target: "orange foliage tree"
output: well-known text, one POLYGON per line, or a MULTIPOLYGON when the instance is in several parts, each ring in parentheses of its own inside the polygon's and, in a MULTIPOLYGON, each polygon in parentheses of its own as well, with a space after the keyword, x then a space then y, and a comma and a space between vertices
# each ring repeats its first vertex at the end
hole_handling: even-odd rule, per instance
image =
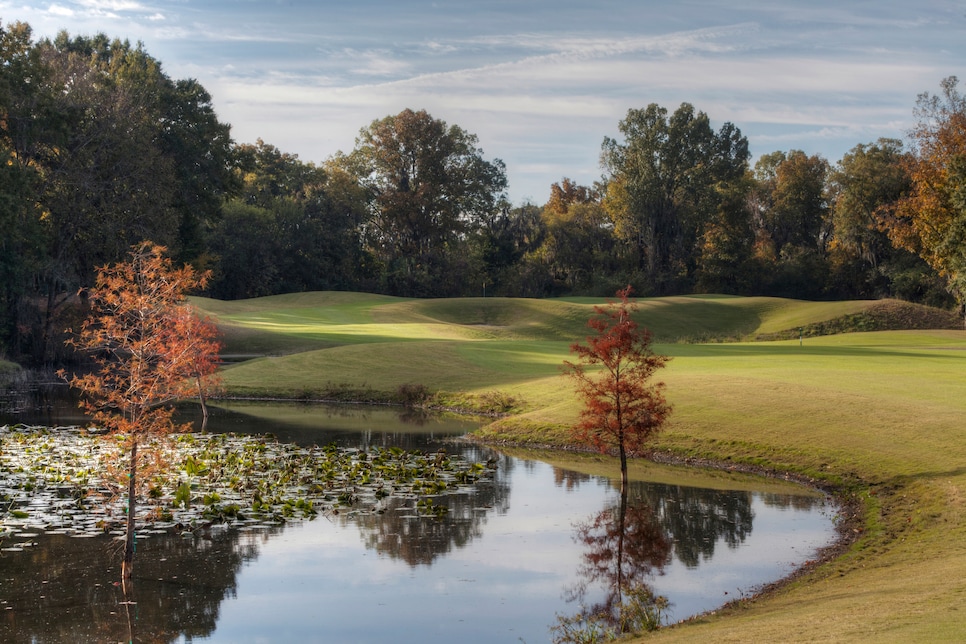
POLYGON ((916 151, 907 161, 912 183, 912 190, 898 202, 893 216, 885 216, 883 223, 895 244, 917 253, 945 278, 949 289, 962 305, 966 305, 966 97, 957 90, 958 79, 954 75, 941 81, 942 95, 921 94, 918 99, 916 114, 918 122, 911 135, 916 151))
POLYGON ((195 393, 198 397, 203 416, 202 429, 206 427, 208 418, 207 397, 209 392, 220 387, 220 380, 216 374, 220 361, 219 353, 222 345, 218 339, 220 334, 214 323, 207 317, 202 318, 197 315, 190 305, 182 304, 173 309, 171 318, 173 325, 173 335, 181 341, 173 347, 176 352, 172 357, 172 362, 183 366, 184 383, 190 390, 185 394, 195 393))
POLYGON ((130 578, 133 570, 134 541, 139 445, 149 438, 170 434, 178 429, 172 419, 174 401, 199 393, 202 399, 217 366, 218 344, 211 321, 198 319, 186 304, 185 293, 206 285, 208 273, 198 273, 188 265, 177 270, 164 255, 165 247, 143 241, 132 248, 129 261, 99 268, 94 288, 88 291, 91 310, 80 331, 70 342, 77 348, 90 354, 98 368, 90 374, 72 377, 70 384, 85 394, 81 405, 103 429, 126 437, 129 451, 126 541, 122 570, 125 579, 130 578))
POLYGON ((570 351, 578 356, 579 362, 565 361, 565 372, 576 381, 578 393, 584 400, 579 422, 574 426, 573 437, 580 443, 592 446, 604 452, 615 448, 619 451, 623 490, 627 484, 627 456, 640 453, 644 445, 664 424, 671 410, 663 395, 664 384, 650 382, 656 370, 664 367, 669 357, 652 352, 650 331, 638 325, 631 317, 635 306, 629 299, 632 289, 628 286, 617 292, 620 302, 612 302, 606 307, 595 306, 596 316, 588 320, 588 326, 597 333, 587 337, 587 344, 573 343, 570 351))

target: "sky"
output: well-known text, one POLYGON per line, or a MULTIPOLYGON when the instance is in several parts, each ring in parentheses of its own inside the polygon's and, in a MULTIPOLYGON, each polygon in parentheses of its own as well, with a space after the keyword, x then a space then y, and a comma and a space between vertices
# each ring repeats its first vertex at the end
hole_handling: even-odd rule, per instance
POLYGON ((617 127, 628 111, 656 103, 672 112, 685 102, 708 115, 715 129, 730 121, 748 138, 753 158, 775 151, 802 150, 837 163, 853 146, 883 137, 906 139, 919 94, 940 92, 940 80, 953 75, 966 79, 966 4, 961 0, 555 0, 0 0, 0 22, 29 22, 37 39, 66 30, 72 35, 102 34, 141 43, 173 79, 195 78, 210 92, 219 119, 232 125, 233 139, 242 144, 260 139, 307 162, 321 163, 339 151, 350 152, 362 127, 410 107, 476 135, 485 159, 501 158, 506 165, 511 202, 545 204, 552 184, 566 177, 586 186, 601 178, 600 151, 604 137, 621 138, 617 127))

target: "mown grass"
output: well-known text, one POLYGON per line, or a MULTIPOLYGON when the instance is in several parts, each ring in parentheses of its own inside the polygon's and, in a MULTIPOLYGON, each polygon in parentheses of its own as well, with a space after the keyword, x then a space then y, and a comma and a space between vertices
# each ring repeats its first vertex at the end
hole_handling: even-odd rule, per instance
MULTIPOLYGON (((641 320, 654 330, 658 350, 674 357, 662 376, 675 409, 671 423, 654 444, 658 453, 680 459, 707 459, 812 477, 861 503, 855 543, 839 558, 815 567, 778 590, 647 637, 662 641, 950 641, 966 633, 966 423, 966 333, 948 330, 886 331, 808 337, 799 342, 794 331, 800 328, 847 330, 864 327, 876 302, 809 303, 767 298, 682 297, 642 301, 641 320), (760 335, 790 333, 795 340, 764 342, 747 341, 760 335)), ((583 339, 594 300, 405 300, 345 294, 310 294, 230 304, 196 300, 231 330, 244 332, 228 339, 229 351, 277 353, 228 368, 223 375, 229 393, 286 395, 327 389, 388 395, 404 383, 418 383, 439 394, 441 400, 512 399, 514 414, 490 423, 478 433, 489 440, 565 447, 579 407, 569 382, 559 374, 571 341, 583 339), (294 346, 313 349, 286 355, 294 346)), ((915 310, 891 304, 893 319, 918 319, 915 310)), ((605 458, 593 467, 613 467, 605 458)))

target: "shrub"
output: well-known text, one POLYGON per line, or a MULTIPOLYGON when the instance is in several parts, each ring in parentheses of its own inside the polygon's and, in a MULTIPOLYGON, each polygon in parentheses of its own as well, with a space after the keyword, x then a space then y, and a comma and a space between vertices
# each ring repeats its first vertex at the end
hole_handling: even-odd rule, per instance
POLYGON ((431 396, 429 390, 425 385, 408 383, 399 386, 396 391, 397 400, 407 407, 417 407, 425 404, 431 396))

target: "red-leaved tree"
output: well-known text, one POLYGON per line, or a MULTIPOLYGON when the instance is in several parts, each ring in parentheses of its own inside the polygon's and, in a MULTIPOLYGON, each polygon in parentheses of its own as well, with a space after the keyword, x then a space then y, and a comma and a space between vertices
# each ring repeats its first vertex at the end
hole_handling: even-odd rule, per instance
POLYGON ((636 305, 629 300, 632 289, 628 286, 617 292, 618 302, 610 302, 607 307, 595 306, 596 315, 588 321, 588 326, 597 333, 587 337, 587 344, 573 343, 571 353, 576 354, 580 362, 565 361, 565 373, 576 381, 578 394, 584 399, 579 422, 573 427, 573 438, 579 442, 605 452, 615 449, 619 452, 622 477, 622 490, 627 486, 627 456, 640 453, 644 445, 664 424, 671 410, 663 395, 664 384, 650 382, 656 370, 664 367, 669 358, 651 351, 651 331, 638 325, 631 317, 636 305))
POLYGON ((200 318, 189 304, 181 304, 172 312, 173 334, 181 340, 177 347, 178 353, 172 356, 173 361, 184 366, 184 374, 188 382, 193 384, 194 392, 198 397, 203 416, 202 431, 206 428, 208 418, 207 397, 210 392, 220 389, 221 381, 217 373, 220 362, 219 352, 222 346, 219 340, 220 333, 216 325, 208 317, 200 318))
POLYGON ((164 255, 165 248, 148 241, 133 247, 129 261, 99 268, 95 286, 88 291, 91 310, 80 331, 70 342, 79 350, 89 353, 97 365, 95 372, 71 378, 70 385, 83 391, 82 407, 106 430, 126 437, 130 456, 127 482, 128 502, 125 551, 122 569, 124 579, 131 578, 133 567, 136 499, 138 487, 139 444, 152 437, 167 435, 178 429, 172 419, 173 401, 203 393, 209 379, 216 370, 218 347, 213 323, 196 318, 186 304, 186 292, 205 285, 209 273, 198 273, 188 265, 177 270, 164 255))

